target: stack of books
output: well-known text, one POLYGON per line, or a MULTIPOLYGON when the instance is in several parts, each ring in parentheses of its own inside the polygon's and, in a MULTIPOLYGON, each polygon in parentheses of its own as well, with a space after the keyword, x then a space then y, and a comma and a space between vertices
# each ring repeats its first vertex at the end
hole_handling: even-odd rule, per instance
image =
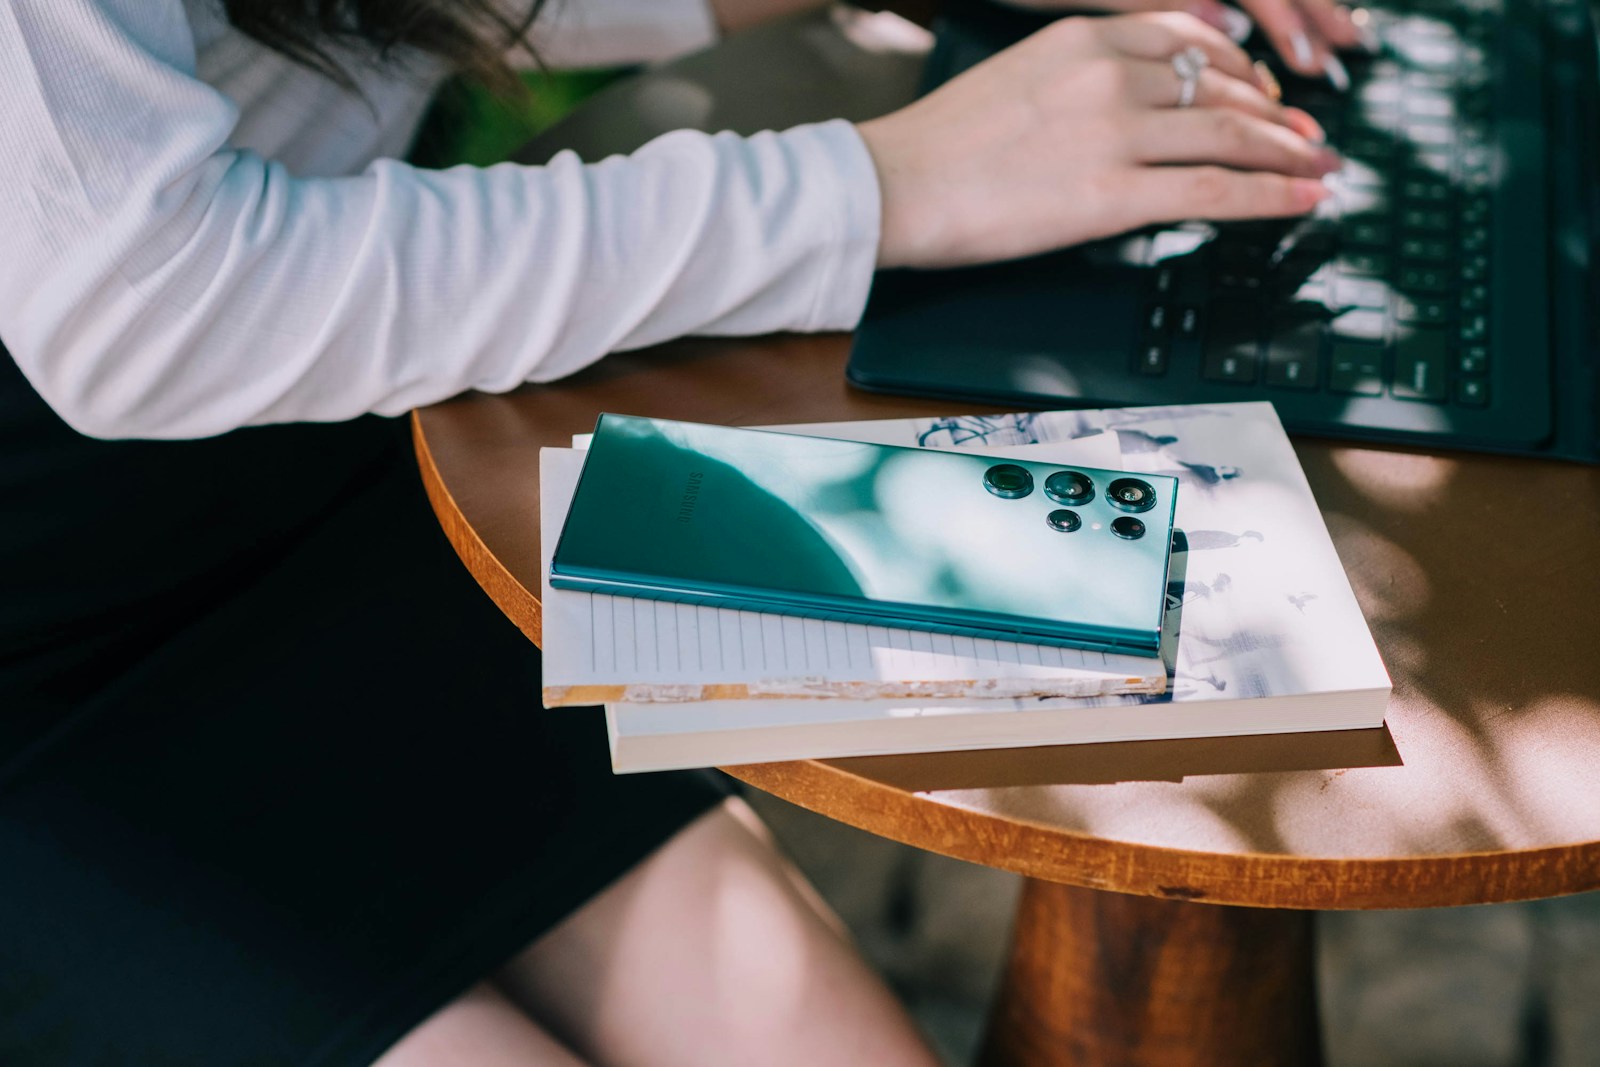
POLYGON ((1297 460, 1270 403, 1052 412, 770 427, 817 436, 946 449, 985 449, 992 455, 1175 476, 1180 482, 1162 656, 1146 658, 556 589, 548 585, 549 561, 582 467, 584 441, 541 453, 545 705, 605 705, 614 770, 625 772, 796 759, 1078 743, 1366 728, 1381 725, 1391 684, 1297 460))

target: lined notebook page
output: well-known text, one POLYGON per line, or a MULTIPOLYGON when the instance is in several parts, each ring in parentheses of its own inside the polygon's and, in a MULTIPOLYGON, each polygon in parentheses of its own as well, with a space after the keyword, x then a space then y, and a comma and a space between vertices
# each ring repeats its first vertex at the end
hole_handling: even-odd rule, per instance
MULTIPOLYGON (((788 697, 903 698, 1004 698, 1158 693, 1164 690, 1167 670, 1159 659, 1096 652, 557 589, 548 585, 549 562, 581 471, 584 452, 570 449, 541 450, 541 525, 543 580, 544 699, 548 706, 620 701, 640 703, 788 697)), ((1110 441, 1098 437, 1035 447, 1025 453, 1029 458, 1101 467, 1110 441)))

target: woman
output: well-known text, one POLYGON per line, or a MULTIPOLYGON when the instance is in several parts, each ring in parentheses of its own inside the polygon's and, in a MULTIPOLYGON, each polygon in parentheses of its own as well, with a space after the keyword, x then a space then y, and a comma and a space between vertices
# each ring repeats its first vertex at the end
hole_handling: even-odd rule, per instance
MULTIPOLYGON (((1309 118, 1268 98, 1242 53, 1198 19, 1174 14, 1062 22, 902 112, 857 128, 837 122, 749 138, 674 133, 624 160, 426 173, 397 163, 431 90, 450 68, 489 70, 532 18, 485 0, 7 0, 0 4, 0 340, 0 500, 0 1061, 9 1064, 927 1064, 928 1051, 747 813, 699 776, 610 777, 597 716, 537 710, 538 655, 466 578, 433 525, 392 415, 470 388, 497 390, 565 375, 612 351, 682 335, 848 327, 859 314, 874 267, 969 262, 1041 251, 1167 218, 1288 216, 1312 209, 1335 160, 1309 118), (1208 63, 1186 90, 1170 58, 1192 48, 1208 63)), ((531 26, 534 46, 551 62, 656 58, 774 13, 800 0, 580 0, 531 26)), ((1302 69, 1320 70, 1355 29, 1328 0, 1259 0, 1257 11, 1302 69)))

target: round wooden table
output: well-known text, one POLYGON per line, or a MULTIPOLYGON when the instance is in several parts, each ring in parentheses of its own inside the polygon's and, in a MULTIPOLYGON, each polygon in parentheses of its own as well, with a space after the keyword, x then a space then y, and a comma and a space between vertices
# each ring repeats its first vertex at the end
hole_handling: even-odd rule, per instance
MULTIPOLYGON (((1476 456, 1432 456, 1302 441, 1297 448, 1395 682, 1387 730, 798 762, 724 768, 747 783, 844 822, 915 846, 1027 875, 1010 966, 988 1042, 988 1063, 1304 1064, 1317 1062, 1310 912, 1298 909, 1423 907, 1523 899, 1600 888, 1600 666, 1591 607, 1600 603, 1600 469, 1476 456)), ((846 337, 687 342, 612 358, 576 378, 502 397, 469 396, 415 413, 414 436, 423 477, 441 523, 474 577, 532 641, 540 638, 537 450, 590 430, 600 410, 745 425, 975 412, 977 408, 860 394, 843 382, 846 337)))
MULTIPOLYGON (((1525 899, 1600 888, 1600 622, 1600 469, 1546 462, 1410 452, 1301 441, 1296 447, 1395 683, 1386 730, 781 763, 724 768, 742 781, 856 827, 936 852, 1026 875, 1009 966, 984 1048, 988 1064, 1317 1064, 1311 909, 1428 907, 1525 899)), ((414 413, 413 431, 421 472, 440 522, 476 580, 531 640, 540 641, 537 449, 567 445, 603 411, 742 425, 898 417, 993 410, 859 393, 843 382, 847 337, 823 336, 687 342, 610 358, 574 378, 500 397, 469 396, 414 413)), ((915 68, 852 55, 813 17, 719 64, 702 56, 657 75, 702 105, 688 124, 748 127, 702 89, 729 67, 804 86, 823 70, 833 79, 816 108, 870 114, 909 89, 915 68), (851 64, 889 75, 885 95, 864 100, 836 88, 857 74, 851 64), (779 62, 761 56, 775 40, 787 50, 779 62)), ((587 138, 593 156, 641 134, 596 123, 592 107, 527 155, 587 138)), ((634 101, 649 95, 637 81, 616 90, 634 101)))

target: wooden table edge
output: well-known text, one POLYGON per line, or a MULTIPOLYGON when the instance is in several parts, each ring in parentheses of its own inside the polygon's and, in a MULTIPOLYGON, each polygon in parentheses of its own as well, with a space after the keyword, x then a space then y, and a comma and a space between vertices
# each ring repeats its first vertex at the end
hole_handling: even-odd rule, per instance
MULTIPOLYGON (((1518 851, 1447 853, 1415 857, 1297 857, 1257 853, 1214 854, 1098 837, 1009 817, 1003 818, 954 805, 916 799, 918 794, 867 779, 825 761, 810 760, 723 767, 724 772, 754 787, 863 830, 936 853, 1053 882, 1157 898, 1253 907, 1331 910, 1440 907, 1527 900, 1600 889, 1600 839, 1518 851)), ((542 609, 539 600, 501 562, 472 528, 438 470, 417 410, 410 414, 414 449, 426 494, 449 542, 478 584, 532 642, 541 644, 542 609)))
POLYGON ((453 495, 443 481, 421 425, 420 411, 413 410, 410 415, 413 446, 427 497, 448 540, 469 572, 506 616, 537 646, 542 646, 542 607, 538 597, 523 586, 485 544, 462 513, 453 495))
POLYGON ((1004 818, 952 804, 917 800, 918 794, 868 779, 825 760, 721 767, 724 772, 756 788, 867 831, 940 854, 1052 882, 1164 899, 1280 909, 1363 910, 1458 906, 1535 899, 1600 888, 1600 840, 1518 851, 1445 853, 1418 857, 1300 857, 1248 852, 1217 854, 1104 838, 1011 816, 1004 818))

